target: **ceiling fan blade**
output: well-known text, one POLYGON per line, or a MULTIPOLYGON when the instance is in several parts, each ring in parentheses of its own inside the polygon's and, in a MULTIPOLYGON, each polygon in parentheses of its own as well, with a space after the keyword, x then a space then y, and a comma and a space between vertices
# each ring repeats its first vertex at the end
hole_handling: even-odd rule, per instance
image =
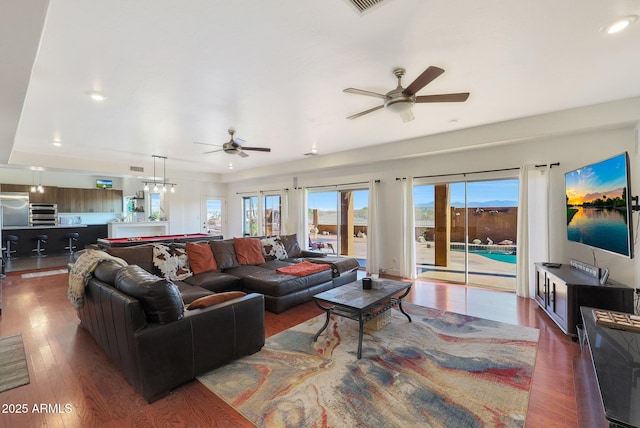
POLYGON ((403 94, 410 96, 414 95, 420 90, 439 76, 445 71, 439 67, 430 66, 403 91, 403 94))
POLYGON ((246 152, 245 154, 244 151, 240 149, 238 149, 237 153, 240 157, 245 158, 249 156, 246 152))
POLYGON ((246 141, 242 139, 238 138, 234 138, 232 141, 237 145, 242 145, 246 143, 246 141))
POLYGON ((414 120, 415 118, 413 114, 411 109, 406 110, 402 111, 399 113, 404 123, 409 122, 414 120))
POLYGON ((446 102, 463 102, 467 100, 469 96, 469 93, 454 93, 450 94, 444 94, 421 96, 416 96, 416 103, 423 103, 446 102))
POLYGON ((258 147, 244 147, 243 145, 242 150, 244 151, 248 150, 252 151, 271 152, 271 150, 270 148, 258 147))
POLYGON ((208 154, 222 151, 224 149, 218 149, 216 150, 209 151, 202 153, 204 154, 208 154))
POLYGON ((386 98, 386 95, 373 92, 359 89, 352 88, 348 88, 343 90, 343 92, 354 94, 369 96, 384 99, 386 98))
POLYGON ((211 146, 215 146, 220 147, 220 145, 216 144, 207 143, 201 142, 194 142, 194 144, 207 145, 211 146))
POLYGON ((347 119, 354 119, 362 116, 372 112, 383 108, 384 106, 385 105, 381 105, 364 111, 347 117, 347 119))

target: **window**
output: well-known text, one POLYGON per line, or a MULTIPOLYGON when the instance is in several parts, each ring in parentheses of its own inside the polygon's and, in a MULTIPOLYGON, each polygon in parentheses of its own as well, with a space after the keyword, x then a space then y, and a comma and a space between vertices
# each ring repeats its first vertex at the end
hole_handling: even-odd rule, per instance
POLYGON ((244 218, 243 225, 243 236, 258 236, 258 196, 251 196, 249 197, 243 197, 243 214, 244 218))
POLYGON ((160 193, 150 193, 149 195, 150 199, 149 220, 158 220, 163 217, 162 213, 160 193))
POLYGON ((281 230, 281 195, 265 195, 263 198, 262 208, 263 216, 262 235, 279 235, 281 230))
POLYGON ((277 194, 271 194, 260 197, 256 196, 249 196, 243 197, 243 213, 244 217, 243 226, 243 236, 273 235, 279 235, 281 231, 281 195, 277 194))

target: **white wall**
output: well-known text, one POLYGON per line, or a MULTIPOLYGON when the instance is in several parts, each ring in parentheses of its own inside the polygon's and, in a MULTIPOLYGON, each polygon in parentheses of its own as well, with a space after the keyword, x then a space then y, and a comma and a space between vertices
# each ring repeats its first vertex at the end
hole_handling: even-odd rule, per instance
MULTIPOLYGON (((296 175, 298 186, 317 186, 380 179, 380 200, 383 206, 379 218, 383 226, 380 239, 384 247, 380 265, 397 275, 401 260, 401 214, 400 183, 395 177, 420 176, 516 167, 526 164, 543 164, 559 162, 561 166, 550 169, 550 254, 553 261, 567 263, 571 258, 593 263, 592 250, 582 245, 569 242, 566 237, 566 210, 564 188, 564 174, 569 171, 618 154, 625 151, 629 152, 631 160, 632 192, 640 193, 640 163, 636 148, 637 131, 632 125, 620 128, 593 131, 570 135, 540 137, 521 142, 448 153, 308 172, 296 175)), ((283 188, 293 188, 293 177, 288 176, 255 179, 229 184, 229 236, 240 236, 242 232, 242 221, 241 192, 283 188)), ((611 278, 635 287, 639 256, 632 260, 595 250, 599 267, 610 267, 611 278)), ((428 145, 430 138, 426 136, 422 143, 428 145)), ((296 212, 289 212, 290 218, 296 218, 296 212)), ((637 212, 634 216, 634 224, 638 217, 637 212)), ((472 178, 486 178, 481 175, 472 178)), ((509 174, 517 176, 517 171, 509 174)))
MULTIPOLYGON (((217 183, 189 178, 185 179, 172 178, 171 182, 176 184, 174 194, 169 191, 165 193, 161 193, 161 206, 164 210, 164 214, 170 222, 170 234, 176 234, 197 233, 202 231, 201 206, 201 201, 203 197, 220 197, 225 198, 227 193, 227 185, 223 183, 217 183)), ((123 179, 123 191, 125 195, 133 195, 137 192, 143 189, 144 185, 140 179, 123 179)), ((149 196, 147 191, 145 194, 145 202, 148 204, 149 196)), ((226 235, 226 230, 223 224, 223 234, 226 235)))

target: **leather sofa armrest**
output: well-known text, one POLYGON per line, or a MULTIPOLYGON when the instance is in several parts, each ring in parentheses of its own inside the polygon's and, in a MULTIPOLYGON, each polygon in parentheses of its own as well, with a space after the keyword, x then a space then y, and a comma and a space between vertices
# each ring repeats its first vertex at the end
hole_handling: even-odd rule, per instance
POLYGON ((261 349, 265 341, 265 312, 264 295, 256 293, 250 293, 245 296, 227 301, 207 308, 186 311, 184 319, 190 319, 193 330, 194 344, 194 357, 196 374, 212 369, 242 356, 254 353, 261 349))
POLYGON ((146 328, 135 333, 141 383, 138 387, 145 399, 150 402, 168 393, 170 389, 199 375, 245 355, 256 352, 263 346, 265 334, 264 323, 264 297, 260 294, 254 293, 202 309, 186 311, 184 318, 167 324, 150 324, 146 328))

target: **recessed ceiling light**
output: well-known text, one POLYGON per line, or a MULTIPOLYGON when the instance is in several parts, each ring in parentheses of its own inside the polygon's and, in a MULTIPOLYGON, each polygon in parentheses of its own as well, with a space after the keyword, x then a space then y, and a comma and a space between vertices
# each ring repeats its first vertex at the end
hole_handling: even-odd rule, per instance
POLYGON ((630 24, 634 22, 638 19, 638 15, 630 15, 617 19, 608 25, 602 28, 601 31, 605 32, 608 34, 614 34, 619 32, 627 28, 630 24))
POLYGON ((86 94, 89 95, 92 100, 99 102, 106 100, 106 96, 105 96, 101 93, 97 91, 90 91, 86 94))
POLYGON ((228 168, 229 170, 233 170, 233 164, 231 163, 229 163, 228 168))
POLYGON ((53 144, 55 147, 59 147, 63 144, 59 141, 54 141, 53 144))

